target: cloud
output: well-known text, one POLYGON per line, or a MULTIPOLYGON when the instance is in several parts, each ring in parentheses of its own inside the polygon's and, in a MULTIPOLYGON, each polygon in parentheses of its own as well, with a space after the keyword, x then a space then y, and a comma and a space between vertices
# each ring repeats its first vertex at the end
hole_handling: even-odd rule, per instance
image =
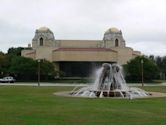
POLYGON ((166 44, 163 44, 166 42, 162 41, 137 41, 137 42, 135 41, 133 42, 128 42, 128 46, 132 46, 135 50, 139 50, 140 51, 144 54, 148 55, 152 55, 159 56, 157 55, 164 56, 166 55, 166 49, 165 51, 166 45, 166 44))
POLYGON ((141 0, 137 1, 129 0, 92 0, 52 0, 30 0, 26 1, 20 0, 1 0, 0 9, 0 43, 3 43, 0 49, 5 51, 11 46, 26 46, 31 40, 33 38, 35 29, 36 29, 42 26, 46 26, 50 28, 54 33, 56 39, 102 39, 104 33, 108 28, 112 27, 116 27, 122 30, 127 45, 135 48, 135 45, 142 46, 140 45, 147 46, 144 50, 139 47, 138 48, 142 51, 148 54, 149 49, 148 46, 150 45, 156 48, 159 52, 154 51, 155 54, 166 54, 166 50, 164 52, 162 46, 165 46, 166 38, 166 24, 165 26, 166 18, 166 10, 165 6, 166 2, 165 0, 153 0, 149 1, 141 0))
POLYGON ((31 31, 32 30, 27 29, 24 27, 19 26, 10 24, 10 23, 6 21, 0 20, 0 36, 1 34, 0 41, 1 44, 0 51, 2 51, 6 52, 8 48, 12 47, 15 46, 13 47, 22 46, 26 46, 27 42, 29 43, 30 40, 31 42, 31 38, 33 34, 31 31))

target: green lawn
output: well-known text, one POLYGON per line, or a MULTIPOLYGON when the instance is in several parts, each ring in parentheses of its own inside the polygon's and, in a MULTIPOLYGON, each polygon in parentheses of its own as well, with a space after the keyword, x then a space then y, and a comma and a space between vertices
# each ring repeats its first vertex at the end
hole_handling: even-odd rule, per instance
MULTIPOLYGON (((54 92, 59 91, 71 90, 73 88, 67 87, 38 87, 4 86, 0 86, 0 125, 166 125, 166 98, 160 98, 138 99, 131 100, 121 99, 108 99, 104 98, 100 99, 77 98, 67 97, 58 97, 53 95, 54 92)), ((166 92, 166 87, 145 87, 144 89, 153 91, 157 91, 166 92)))

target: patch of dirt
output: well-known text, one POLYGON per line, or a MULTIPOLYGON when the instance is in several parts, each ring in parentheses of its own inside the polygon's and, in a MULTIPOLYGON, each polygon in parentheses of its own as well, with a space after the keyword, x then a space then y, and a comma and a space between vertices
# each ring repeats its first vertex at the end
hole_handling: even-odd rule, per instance
POLYGON ((149 98, 150 97, 166 97, 166 93, 156 92, 149 92, 150 94, 149 98))

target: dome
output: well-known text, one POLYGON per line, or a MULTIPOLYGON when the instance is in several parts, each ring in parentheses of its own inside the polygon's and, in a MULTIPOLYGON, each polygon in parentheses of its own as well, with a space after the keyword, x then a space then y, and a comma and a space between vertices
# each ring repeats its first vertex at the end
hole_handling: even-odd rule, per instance
POLYGON ((109 32, 114 33, 118 33, 122 32, 118 29, 114 27, 109 29, 104 33, 111 33, 109 32))
POLYGON ((41 27, 37 30, 39 31, 44 32, 50 31, 50 29, 46 27, 41 27))
POLYGON ((52 41, 56 40, 54 38, 54 34, 53 33, 49 28, 45 27, 40 27, 40 28, 36 30, 35 35, 33 39, 33 41, 39 41, 40 39, 41 38, 42 38, 46 41, 51 40, 52 41))
POLYGON ((117 39, 120 41, 124 41, 121 30, 118 29, 114 27, 109 29, 104 33, 104 35, 103 40, 108 41, 115 41, 117 39))

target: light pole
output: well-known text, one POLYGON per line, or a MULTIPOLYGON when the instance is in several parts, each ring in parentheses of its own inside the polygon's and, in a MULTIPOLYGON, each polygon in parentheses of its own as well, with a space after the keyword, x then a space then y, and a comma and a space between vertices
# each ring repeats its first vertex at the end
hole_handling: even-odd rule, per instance
POLYGON ((144 85, 144 69, 143 71, 144 67, 143 66, 144 62, 142 58, 141 61, 141 70, 142 82, 142 88, 144 85))
POLYGON ((39 58, 38 60, 38 86, 40 86, 40 64, 41 60, 39 58))

